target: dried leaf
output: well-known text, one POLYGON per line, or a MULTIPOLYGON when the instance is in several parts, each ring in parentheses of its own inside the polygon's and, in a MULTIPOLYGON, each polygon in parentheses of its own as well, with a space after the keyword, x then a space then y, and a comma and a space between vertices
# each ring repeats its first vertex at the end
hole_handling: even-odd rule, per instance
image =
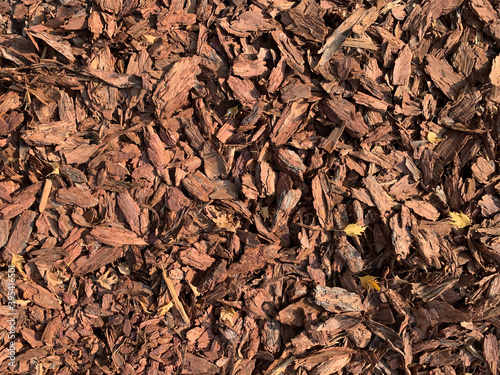
POLYGON ((435 132, 429 131, 427 135, 427 138, 429 142, 435 145, 436 145, 440 142, 444 140, 444 139, 438 136, 435 132))
POLYGON ((471 222, 469 217, 463 213, 461 212, 450 212, 449 215, 452 221, 453 225, 457 226, 459 228, 463 228, 471 225, 471 222))
POLYGON ((26 278, 26 273, 24 272, 23 265, 25 262, 23 256, 16 254, 13 253, 12 255, 11 264, 16 267, 17 270, 21 273, 24 278, 26 278))
POLYGON ((221 310, 220 317, 220 321, 230 327, 234 327, 235 324, 239 316, 239 315, 234 308, 230 307, 228 308, 222 308, 221 310))
POLYGON ((49 175, 53 175, 51 174, 58 175, 60 174, 60 168, 58 163, 56 162, 51 162, 49 163, 53 170, 53 171, 48 174, 49 175))
POLYGON ((367 227, 366 226, 362 226, 358 224, 348 224, 344 230, 344 231, 348 236, 355 237, 360 235, 364 232, 367 227))
POLYGON ((359 277, 360 280, 363 287, 370 291, 371 290, 373 290, 380 291, 380 287, 376 281, 377 277, 368 275, 366 276, 359 277))

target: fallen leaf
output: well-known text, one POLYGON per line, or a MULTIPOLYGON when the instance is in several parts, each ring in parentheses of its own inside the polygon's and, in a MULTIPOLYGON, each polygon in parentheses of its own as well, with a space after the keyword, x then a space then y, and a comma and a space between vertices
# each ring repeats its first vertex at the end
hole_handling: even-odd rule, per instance
POLYGON ((368 275, 366 276, 359 277, 360 280, 363 287, 367 289, 368 290, 373 290, 380 291, 380 287, 376 281, 377 277, 368 275))
POLYGON ((457 226, 459 228, 463 228, 471 225, 471 222, 469 217, 463 213, 461 212, 450 212, 449 215, 452 221, 453 225, 457 226))
POLYGON ((23 256, 16 254, 12 254, 12 257, 11 264, 16 267, 16 268, 21 274, 24 278, 26 278, 26 274, 24 271, 23 267, 23 263, 25 263, 23 256))
POLYGON ((362 226, 358 224, 350 224, 345 227, 344 231, 348 236, 352 236, 353 237, 361 235, 365 230, 367 228, 366 226, 362 226))
POLYGON ((229 108, 224 116, 224 118, 235 118, 238 113, 238 109, 239 105, 236 105, 230 108, 229 108))
POLYGON ((173 306, 173 302, 172 301, 168 303, 161 306, 157 309, 157 314, 158 316, 162 316, 166 314, 173 306))
POLYGON ((440 142, 444 140, 444 139, 438 136, 435 132, 429 131, 427 135, 427 138, 429 142, 435 145, 436 145, 440 142))
POLYGON ((235 323, 239 316, 235 309, 231 307, 227 308, 222 308, 221 310, 220 317, 220 321, 230 327, 234 327, 235 323))

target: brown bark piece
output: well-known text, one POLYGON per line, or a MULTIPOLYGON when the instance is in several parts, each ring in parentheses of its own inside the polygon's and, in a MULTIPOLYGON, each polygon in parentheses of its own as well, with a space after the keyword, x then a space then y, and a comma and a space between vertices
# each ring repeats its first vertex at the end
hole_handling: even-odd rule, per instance
POLYGON ((339 125, 345 125, 346 130, 354 137, 359 138, 367 134, 369 129, 363 119, 362 115, 358 112, 356 110, 354 105, 343 98, 335 96, 331 98, 323 100, 320 105, 321 111, 327 116, 329 120, 333 121, 339 125))
POLYGON ((58 300, 55 295, 39 285, 38 285, 31 281, 27 281, 19 284, 19 289, 23 290, 24 298, 28 299, 32 301, 39 306, 48 309, 61 310, 62 308, 58 300))
POLYGON ((440 255, 440 246, 438 238, 436 233, 426 229, 416 231, 412 231, 413 238, 415 238, 416 242, 421 253, 427 263, 432 266, 438 269, 442 267, 439 259, 440 255))
POLYGON ((261 60, 253 60, 248 57, 244 55, 239 55, 232 66, 232 70, 234 74, 242 78, 248 78, 257 77, 263 74, 268 70, 265 64, 265 61, 261 60))
POLYGON ((361 255, 357 249, 352 245, 348 242, 345 236, 340 238, 338 246, 336 250, 337 253, 342 259, 346 264, 350 271, 356 274, 360 272, 364 269, 364 262, 361 255))
POLYGON ((271 141, 278 146, 286 143, 295 133, 304 120, 308 106, 308 104, 304 102, 298 101, 300 102, 294 102, 286 106, 280 118, 277 122, 275 126, 271 135, 271 141))
POLYGON ((334 287, 332 288, 324 286, 316 286, 314 292, 314 302, 328 311, 336 313, 351 312, 363 311, 364 310, 362 302, 360 298, 357 294, 351 293, 342 288, 334 287))
POLYGON ((140 217, 140 206, 136 203, 128 192, 120 192, 117 196, 117 203, 125 218, 130 227, 135 233, 139 234, 141 233, 140 228, 139 215, 140 217))
POLYGON ((29 35, 42 40, 68 60, 71 63, 75 62, 76 59, 74 55, 73 50, 70 44, 67 40, 64 40, 58 36, 50 34, 44 31, 36 31, 32 28, 28 31, 28 35, 29 35))
POLYGON ((160 118, 164 119, 168 118, 177 111, 181 110, 183 106, 187 104, 189 91, 195 86, 197 81, 196 77, 201 71, 199 67, 201 59, 197 56, 181 58, 179 61, 175 62, 163 79, 161 80, 153 94, 152 100, 156 106, 156 115, 160 118))
POLYGON ((411 209, 414 213, 425 218, 426 219, 434 221, 438 219, 440 215, 438 211, 431 203, 421 200, 413 200, 405 202, 405 205, 411 209))
POLYGON ((465 86, 465 79, 462 73, 455 73, 450 64, 445 60, 440 60, 430 55, 426 56, 427 63, 425 70, 430 76, 435 85, 449 98, 453 99, 457 98, 460 92, 465 86))
POLYGON ((204 202, 208 202, 210 200, 209 196, 214 190, 210 180, 202 173, 199 171, 197 171, 191 174, 190 174, 183 179, 182 183, 186 190, 194 197, 204 202))
POLYGON ((381 215, 384 216, 392 210, 393 203, 392 200, 381 186, 373 176, 369 176, 364 179, 365 185, 371 196, 381 215))
POLYGON ((11 254, 19 254, 24 251, 32 232, 36 215, 37 214, 33 211, 28 210, 21 213, 21 215, 17 218, 12 227, 10 235, 9 240, 5 246, 6 251, 11 254))
POLYGON ((345 40, 349 35, 353 27, 362 19, 366 12, 361 7, 354 12, 328 37, 323 46, 318 53, 322 55, 316 67, 316 68, 325 78, 329 79, 329 74, 324 72, 326 72, 325 67, 329 62, 332 56, 340 47, 345 40))
POLYGON ((96 206, 100 201, 92 195, 87 189, 80 187, 75 186, 65 189, 58 189, 56 193, 56 199, 59 203, 69 205, 75 205, 84 208, 88 208, 96 206))
POLYGON ((0 218, 4 220, 10 219, 18 215, 32 206, 36 199, 36 194, 40 189, 43 183, 39 182, 30 186, 23 190, 15 196, 12 200, 12 204, 7 205, 1 209, 0 214, 0 218))
POLYGON ((286 103, 292 102, 301 99, 309 99, 311 96, 311 85, 307 84, 304 84, 297 80, 293 80, 288 84, 281 89, 281 99, 286 103))
POLYGON ((235 20, 231 22, 228 28, 228 31, 233 33, 238 36, 242 36, 245 37, 250 35, 255 32, 261 32, 273 30, 280 25, 273 19, 265 16, 267 15, 260 9, 256 7, 252 7, 252 10, 247 11, 240 14, 235 20))
POLYGON ((275 159, 277 163, 281 168, 287 172, 293 177, 298 179, 303 180, 303 173, 305 172, 306 168, 302 160, 296 153, 289 149, 285 148, 281 148, 277 150, 275 155, 275 159))
POLYGON ((233 76, 230 76, 227 82, 234 94, 237 100, 245 107, 249 108, 253 108, 256 104, 261 95, 258 90, 253 83, 253 82, 247 79, 240 79, 233 76))
POLYGON ((353 100, 358 104, 360 104, 375 111, 379 112, 384 113, 387 111, 388 105, 387 103, 383 101, 369 95, 360 92, 353 94, 353 100))
POLYGON ((263 268, 268 262, 272 260, 278 256, 278 251, 280 247, 276 245, 261 245, 256 247, 250 247, 246 248, 240 260, 232 264, 231 265, 228 270, 228 275, 231 276, 242 275, 263 268))
POLYGON ((484 356, 492 375, 498 375, 498 365, 500 354, 498 339, 492 334, 487 334, 484 339, 483 346, 483 350, 484 356))
POLYGON ((197 249, 193 248, 188 249, 184 250, 179 253, 179 259, 185 264, 197 269, 204 271, 208 269, 212 265, 215 260, 207 254, 202 252, 197 249))
POLYGON ((123 228, 118 227, 114 227, 102 225, 100 226, 94 227, 90 233, 95 239, 96 241, 112 246, 117 247, 125 245, 146 245, 147 243, 142 239, 138 237, 136 233, 123 228))
POLYGON ((33 130, 26 130, 23 135, 23 140, 31 146, 42 146, 62 144, 69 136, 76 132, 75 125, 65 121, 41 123, 32 125, 33 130))
POLYGON ((402 259, 406 259, 410 252, 411 242, 411 215, 407 207, 402 206, 401 213, 397 213, 391 217, 389 223, 391 230, 391 237, 395 252, 397 257, 402 259))
POLYGON ((498 20, 499 16, 497 12, 493 7, 491 3, 487 0, 471 0, 471 7, 477 15, 485 24, 492 23, 498 20))
POLYGON ((280 30, 275 30, 270 33, 277 44, 280 51, 282 55, 286 57, 286 62, 297 74, 302 75, 305 73, 305 63, 302 52, 300 50, 287 36, 284 31, 280 30))
POLYGON ((411 63, 413 55, 411 50, 409 46, 405 44, 405 46, 401 51, 399 55, 394 64, 394 67, 392 81, 393 85, 407 86, 409 84, 411 73, 411 63))
MULTIPOLYGON (((74 262, 76 267, 74 271, 75 275, 84 275, 95 271, 104 266, 108 264, 116 261, 123 256, 123 248, 112 245, 114 247, 107 246, 103 246, 97 250, 89 256, 83 256, 79 258, 74 262)), ((124 241, 118 239, 114 241, 116 243, 124 241)))

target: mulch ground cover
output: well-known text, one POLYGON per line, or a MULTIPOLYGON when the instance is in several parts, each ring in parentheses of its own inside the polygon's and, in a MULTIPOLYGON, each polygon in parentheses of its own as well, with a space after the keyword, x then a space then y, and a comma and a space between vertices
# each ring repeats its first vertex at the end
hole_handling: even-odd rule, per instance
POLYGON ((170 0, 13 0, 0 2, 0 195, 1 331, 0 372, 23 374, 216 374, 247 375, 312 374, 499 374, 500 304, 500 3, 496 0, 299 0, 170 0), (15 328, 11 318, 15 298, 15 328))

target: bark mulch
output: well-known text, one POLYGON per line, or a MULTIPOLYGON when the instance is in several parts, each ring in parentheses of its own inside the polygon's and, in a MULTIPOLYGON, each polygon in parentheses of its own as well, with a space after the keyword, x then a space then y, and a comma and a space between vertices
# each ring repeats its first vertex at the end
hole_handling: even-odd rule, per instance
POLYGON ((0 2, 0 170, 1 340, 0 363, 1 373, 36 374, 312 374, 499 374, 500 293, 500 13, 498 0, 319 0, 198 0, 5 1, 0 2), (6 266, 16 266, 16 366, 9 365, 9 290, 6 266))

